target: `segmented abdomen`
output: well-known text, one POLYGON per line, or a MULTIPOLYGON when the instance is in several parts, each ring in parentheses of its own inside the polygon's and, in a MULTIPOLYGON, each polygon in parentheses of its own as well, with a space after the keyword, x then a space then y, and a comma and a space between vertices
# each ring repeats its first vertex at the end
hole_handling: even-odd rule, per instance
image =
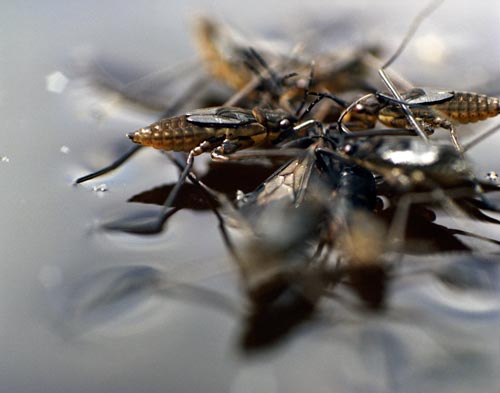
POLYGON ((496 116, 500 113, 499 99, 494 97, 473 93, 461 92, 455 92, 454 97, 450 100, 441 104, 435 105, 433 107, 442 112, 450 118, 461 123, 469 123, 487 119, 488 118, 496 116))
POLYGON ((205 140, 213 136, 225 133, 225 129, 215 129, 211 127, 200 127, 187 121, 185 116, 177 116, 179 117, 165 118, 146 127, 127 134, 128 137, 134 142, 142 145, 149 146, 159 149, 171 151, 179 151, 188 152, 205 140))

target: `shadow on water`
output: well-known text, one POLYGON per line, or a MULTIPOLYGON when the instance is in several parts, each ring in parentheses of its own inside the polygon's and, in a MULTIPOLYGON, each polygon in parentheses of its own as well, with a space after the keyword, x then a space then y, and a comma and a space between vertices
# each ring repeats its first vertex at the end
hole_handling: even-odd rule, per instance
MULTIPOLYGON (((498 352, 499 290, 497 220, 476 203, 462 206, 472 218, 463 225, 436 211, 437 219, 417 208, 411 211, 401 272, 387 279, 385 311, 368 313, 352 290, 352 283, 342 282, 318 303, 296 296, 253 314, 238 280, 237 269, 228 258, 209 205, 195 187, 186 183, 175 202, 167 231, 148 237, 113 232, 94 227, 119 209, 115 228, 154 218, 172 187, 175 176, 165 185, 167 165, 161 154, 140 154, 120 170, 94 182, 73 188, 73 179, 113 161, 118 146, 125 146, 124 133, 153 122, 176 94, 149 81, 157 94, 151 94, 149 113, 122 110, 114 82, 102 89, 111 100, 100 106, 99 96, 76 97, 73 90, 81 66, 103 63, 103 85, 116 78, 124 87, 135 77, 156 72, 166 64, 194 57, 185 22, 199 3, 150 2, 138 7, 126 7, 115 2, 33 4, 28 7, 6 4, 0 17, 4 28, 0 104, 4 127, 0 158, 2 181, 2 333, 1 390, 7 392, 70 391, 173 392, 241 392, 257 385, 263 391, 303 391, 312 385, 326 391, 394 391, 410 393, 423 390, 449 392, 498 391, 498 352), (235 357, 239 350, 251 355, 269 349, 270 357, 235 357), (384 362, 377 362, 382 351, 397 353, 384 362), (231 271, 213 278, 218 268, 231 271), (390 373, 398 382, 392 386, 387 380, 390 373)), ((422 27, 416 39, 394 70, 425 86, 446 86, 462 90, 495 79, 498 72, 492 53, 499 46, 493 31, 497 21, 495 0, 468 9, 450 2, 422 27)), ((319 12, 336 34, 322 37, 317 46, 352 47, 369 38, 392 51, 421 5, 417 2, 401 6, 392 1, 367 6, 366 2, 311 2, 297 7, 279 2, 238 4, 219 2, 217 12, 242 29, 263 33, 280 30, 288 38, 290 28, 300 40, 319 12)), ((236 191, 250 192, 274 170, 270 167, 212 163, 202 180, 209 186, 233 199, 236 191)), ((497 169, 496 139, 478 146, 469 154, 478 164, 478 175, 497 169)), ((226 91, 217 88, 208 99, 191 95, 201 105, 219 105, 226 97, 226 91)), ((378 216, 389 223, 392 211, 381 211, 378 216)), ((137 90, 131 99, 143 101, 145 91, 137 90)))

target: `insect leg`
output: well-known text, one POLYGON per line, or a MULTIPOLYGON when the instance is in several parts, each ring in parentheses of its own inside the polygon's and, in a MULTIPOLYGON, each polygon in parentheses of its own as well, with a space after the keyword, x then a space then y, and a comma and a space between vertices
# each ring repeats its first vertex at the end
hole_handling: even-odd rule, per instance
POLYGON ((160 232, 168 218, 177 210, 172 208, 172 205, 182 185, 188 177, 191 179, 191 171, 194 161, 195 156, 212 149, 216 146, 220 144, 224 137, 222 136, 207 139, 198 146, 191 150, 187 158, 185 166, 182 166, 182 171, 177 182, 169 194, 159 215, 153 219, 135 226, 129 230, 128 228, 125 232, 145 234, 156 234, 160 232))
MULTIPOLYGON (((378 72, 384 82, 393 95, 397 100, 402 101, 403 99, 388 76, 385 71, 399 56, 405 48, 409 41, 413 36, 419 26, 444 0, 437 1, 432 0, 414 19, 406 35, 394 54, 389 59, 386 63, 382 65, 378 72)), ((420 125, 416 120, 407 104, 400 104, 401 108, 405 114, 409 122, 415 131, 423 140, 428 141, 428 137, 422 129, 420 125)))
POLYGON ((385 69, 391 65, 400 55, 406 47, 410 40, 414 35, 416 31, 422 22, 436 9, 445 1, 443 0, 431 0, 427 6, 419 12, 412 22, 403 40, 400 45, 394 53, 389 59, 380 69, 385 69))
POLYGON ((79 184, 98 177, 102 175, 106 174, 119 167, 140 150, 144 146, 138 145, 134 146, 128 151, 112 163, 109 165, 101 169, 81 177, 77 178, 74 182, 74 185, 79 184))
POLYGON ((420 192, 404 194, 399 200, 391 223, 386 238, 391 240, 392 244, 389 244, 387 248, 396 254, 395 262, 400 260, 402 256, 404 245, 405 230, 407 226, 410 209, 412 205, 438 201, 445 211, 448 211, 451 217, 460 217, 467 216, 467 212, 460 207, 453 199, 463 197, 471 197, 475 192, 469 188, 460 188, 447 190, 438 187, 428 192, 420 192))
MULTIPOLYGON (((404 104, 400 104, 401 108, 405 114, 409 122, 417 134, 424 140, 428 142, 428 138, 424 130, 422 130, 421 126, 412 113, 408 105, 404 104)), ((401 101, 404 100, 386 73, 384 68, 379 69, 379 74, 384 82, 396 99, 401 101)))
MULTIPOLYGON (((74 182, 74 184, 79 184, 93 179, 108 173, 118 168, 123 164, 142 148, 144 146, 138 145, 129 150, 109 165, 99 170, 78 178, 74 182)), ((173 114, 194 94, 198 92, 201 87, 205 84, 205 81, 200 79, 196 81, 167 108, 163 117, 173 114)))
POLYGON ((232 154, 224 156, 212 158, 216 161, 229 161, 244 160, 260 158, 295 158, 300 157, 306 155, 306 152, 304 148, 295 148, 293 147, 289 148, 286 146, 281 149, 261 149, 239 150, 232 154))
MULTIPOLYGON (((373 97, 374 95, 373 93, 369 93, 359 98, 346 107, 337 120, 338 130, 346 134, 351 134, 351 130, 350 132, 345 126, 343 122, 345 116, 349 113, 358 105, 367 99, 373 97)), ((375 124, 374 123, 372 127, 371 123, 368 128, 373 128, 375 124)))
POLYGON ((329 93, 307 92, 308 95, 316 96, 317 97, 309 106, 304 112, 305 113, 301 115, 301 118, 305 116, 305 114, 309 113, 314 106, 319 102, 324 99, 327 98, 333 101, 338 105, 343 108, 345 108, 348 106, 346 101, 334 95, 329 93))
MULTIPOLYGON (((333 101, 337 105, 344 109, 348 106, 346 102, 338 97, 334 95, 327 93, 310 92, 306 89, 304 93, 305 97, 308 95, 316 96, 316 99, 313 100, 304 111, 300 114, 299 119, 302 119, 311 112, 311 110, 323 100, 327 98, 333 101)), ((301 111, 305 103, 305 98, 304 97, 303 104, 300 109, 301 111)))
POLYGON ((450 121, 449 126, 450 127, 447 127, 450 133, 453 143, 457 149, 458 152, 463 155, 464 151, 464 149, 459 140, 454 126, 450 121))
POLYGON ((192 168, 194 161, 194 157, 203 153, 211 150, 215 147, 219 145, 224 140, 224 136, 215 137, 209 138, 201 143, 201 144, 190 151, 186 160, 186 164, 182 171, 176 184, 172 190, 164 204, 162 215, 167 213, 171 206, 180 188, 185 181, 189 174, 192 168))
POLYGON ((480 135, 468 141, 463 148, 464 148, 464 152, 467 151, 474 146, 495 133, 500 129, 500 123, 492 128, 486 131, 480 135))
MULTIPOLYGON (((214 203, 215 199, 220 205, 231 206, 230 202, 227 200, 226 196, 209 188, 209 187, 199 180, 195 174, 191 172, 188 175, 189 180, 195 185, 197 186, 202 193, 210 208, 218 220, 220 233, 227 249, 233 258, 237 260, 239 256, 227 230, 226 224, 216 205, 214 203)), ((180 162, 173 154, 169 154, 166 152, 168 156, 171 160, 180 170, 184 169, 185 164, 180 162)))
POLYGON ((249 137, 238 137, 231 139, 226 139, 218 146, 213 149, 211 153, 211 158, 215 161, 227 161, 231 158, 228 156, 239 150, 245 149, 250 147, 254 145, 254 141, 249 137))

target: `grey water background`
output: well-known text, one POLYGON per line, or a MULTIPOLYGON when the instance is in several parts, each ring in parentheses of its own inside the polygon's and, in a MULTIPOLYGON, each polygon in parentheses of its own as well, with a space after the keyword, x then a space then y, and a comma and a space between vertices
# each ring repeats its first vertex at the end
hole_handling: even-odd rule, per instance
MULTIPOLYGON (((303 391, 402 392, 498 392, 500 382, 498 249, 485 242, 479 255, 442 254, 423 258, 410 258, 426 267, 450 266, 463 272, 466 288, 449 287, 431 274, 404 276, 393 284, 390 310, 383 314, 367 314, 334 302, 326 302, 320 321, 303 326, 275 348, 254 356, 243 356, 236 344, 242 321, 239 314, 211 304, 210 299, 188 295, 160 296, 143 283, 169 279, 217 290, 237 306, 242 301, 235 274, 223 245, 212 214, 181 211, 172 219, 165 234, 146 238, 100 231, 101 221, 131 212, 156 211, 157 207, 133 205, 125 202, 132 195, 175 178, 176 172, 159 153, 145 150, 122 169, 102 179, 75 188, 72 180, 108 163, 129 146, 124 133, 155 119, 152 114, 110 111, 111 116, 95 117, 96 104, 78 93, 78 80, 86 63, 121 65, 126 78, 138 78, 195 56, 188 25, 191 14, 201 11, 232 23, 235 27, 265 37, 300 37, 301 26, 331 26, 335 39, 321 45, 333 48, 367 42, 382 44, 389 54, 400 42, 413 16, 423 5, 419 2, 255 1, 251 3, 194 1, 98 2, 3 2, 0 15, 0 107, 3 131, 0 146, 1 205, 0 268, 0 391, 5 392, 299 392, 303 391), (85 309, 96 294, 110 286, 125 273, 134 277, 132 284, 144 289, 123 300, 111 301, 107 307, 85 309), (93 187, 105 183, 108 192, 93 191, 93 187)), ((420 28, 413 42, 393 67, 415 84, 464 90, 479 87, 492 93, 500 93, 500 7, 496 1, 447 1, 420 28)), ((500 169, 498 150, 500 135, 493 136, 470 152, 478 174, 500 169)), ((500 239, 498 227, 464 220, 464 226, 485 236, 500 239)), ((493 120, 474 128, 475 132, 497 123, 493 120)))

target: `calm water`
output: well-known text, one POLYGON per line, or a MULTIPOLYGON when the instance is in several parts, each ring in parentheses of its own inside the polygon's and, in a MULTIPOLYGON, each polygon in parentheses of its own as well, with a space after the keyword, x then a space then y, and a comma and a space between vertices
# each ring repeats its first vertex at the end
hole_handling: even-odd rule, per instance
MULTIPOLYGON (((433 268, 461 280, 463 287, 449 287, 434 274, 408 274, 393 282, 390 311, 379 315, 363 314, 344 304, 326 301, 317 319, 299 328, 276 347, 256 356, 243 356, 237 344, 242 328, 240 295, 236 276, 211 213, 183 210, 175 215, 162 235, 144 237, 103 231, 100 224, 121 217, 156 213, 159 207, 125 202, 135 194, 175 180, 176 172, 159 153, 145 150, 117 172, 75 188, 71 181, 110 162, 130 144, 123 134, 154 120, 156 114, 124 109, 109 98, 86 94, 83 77, 91 64, 124 83, 195 57, 189 34, 189 17, 197 11, 211 14, 257 36, 300 39, 302 29, 319 25, 329 27, 328 40, 320 45, 333 49, 369 42, 394 50, 421 4, 384 1, 375 6, 367 2, 289 2, 269 1, 252 3, 151 1, 126 5, 119 2, 32 2, 4 4, 0 16, 0 110, 3 126, 0 159, 2 217, 0 291, 0 391, 5 392, 140 392, 290 392, 313 391, 392 392, 498 392, 500 362, 498 328, 500 320, 498 246, 462 237, 463 241, 485 251, 481 257, 453 252, 405 259, 405 265, 433 268), (193 285, 195 289, 173 284, 181 282, 193 285), (207 296, 209 288, 220 296, 207 296)), ((499 37, 500 7, 496 1, 470 2, 447 2, 421 27, 414 41, 394 67, 409 80, 420 85, 500 92, 500 50, 499 37)), ((471 150, 478 176, 500 168, 497 150, 500 134, 471 150)), ((498 226, 448 219, 441 223, 500 240, 498 226)), ((496 124, 494 120, 473 129, 477 130, 496 124)))

